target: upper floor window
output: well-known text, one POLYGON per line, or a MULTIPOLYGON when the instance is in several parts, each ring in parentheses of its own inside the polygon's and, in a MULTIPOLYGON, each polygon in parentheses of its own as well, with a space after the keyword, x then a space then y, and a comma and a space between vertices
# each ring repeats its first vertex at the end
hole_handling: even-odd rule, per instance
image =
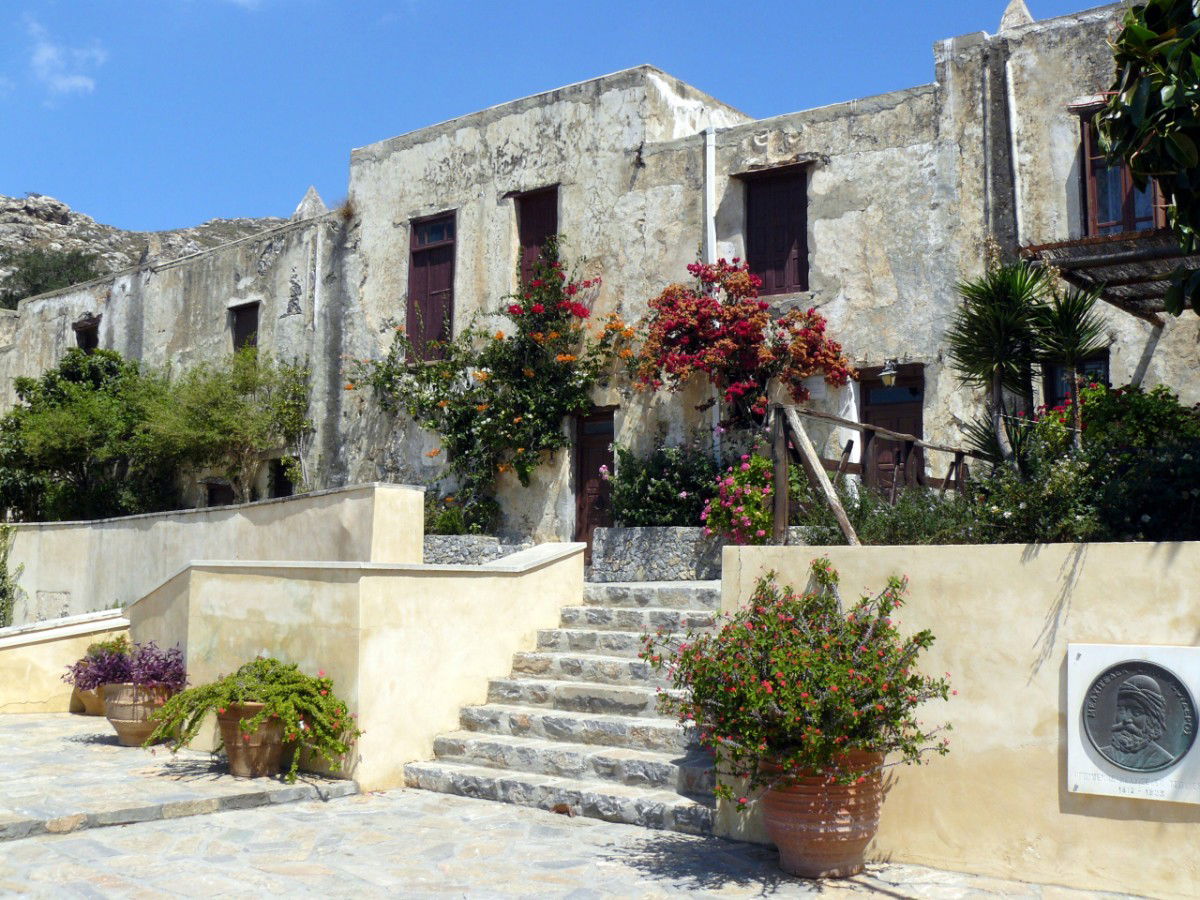
POLYGON ((534 266, 545 243, 558 232, 558 187, 552 187, 516 196, 516 209, 520 252, 519 267, 521 282, 531 280, 534 266))
POLYGON ((1099 145, 1097 131, 1087 116, 1082 122, 1085 169, 1085 193, 1087 236, 1100 236, 1154 229, 1166 225, 1160 194, 1156 184, 1152 182, 1142 191, 1135 187, 1128 166, 1123 162, 1109 163, 1099 145))
POLYGON ((442 354, 438 349, 429 346, 430 342, 450 340, 452 327, 455 238, 455 215, 450 213, 430 218, 413 221, 411 227, 411 250, 406 317, 408 335, 419 356, 424 359, 441 358, 442 354))
POLYGON ((257 347, 257 334, 259 327, 259 303, 250 303, 234 307, 230 310, 233 345, 235 353, 247 347, 257 347))
POLYGON ((780 171, 746 176, 746 256, 751 272, 762 279, 761 294, 777 294, 808 290, 807 195, 807 172, 798 167, 780 171))
MULTIPOLYGON (((1074 392, 1074 387, 1071 383, 1070 369, 1066 366, 1058 364, 1046 364, 1043 369, 1043 391, 1046 405, 1051 408, 1066 404, 1069 398, 1074 392)), ((1079 366, 1078 372, 1085 386, 1090 383, 1109 384, 1109 355, 1107 350, 1101 354, 1083 361, 1079 366)))
POLYGON ((75 334, 77 346, 85 352, 90 353, 99 347, 99 327, 101 316, 89 313, 85 313, 80 319, 73 323, 72 327, 75 334))

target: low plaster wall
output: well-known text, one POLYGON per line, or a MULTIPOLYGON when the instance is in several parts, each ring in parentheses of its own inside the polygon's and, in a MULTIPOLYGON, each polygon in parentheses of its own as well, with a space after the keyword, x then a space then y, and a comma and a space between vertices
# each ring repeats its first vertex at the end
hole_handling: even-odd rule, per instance
MULTIPOLYGON (((723 609, 730 610, 745 602, 761 574, 774 569, 780 581, 802 589, 808 582, 808 563, 826 554, 840 573, 843 596, 881 589, 890 574, 910 576, 908 603, 899 614, 903 632, 930 627, 937 638, 923 665, 928 673, 950 672, 959 696, 927 706, 926 722, 952 721, 951 752, 920 767, 901 767, 884 805, 880 832, 872 848, 873 857, 1011 878, 1141 894, 1193 897, 1200 893, 1200 857, 1194 852, 1200 828, 1200 806, 1069 793, 1066 789, 1066 642, 1200 645, 1200 542, 1161 544, 1124 544, 878 547, 731 547, 724 550, 723 609)), ((765 841, 757 811, 740 821, 732 809, 722 808, 718 826, 721 833, 765 841)))
POLYGON ((365 730, 346 771, 365 791, 403 786, 403 764, 432 757, 434 737, 457 728, 461 707, 485 702, 488 679, 509 674, 514 652, 534 647, 537 629, 556 626, 562 606, 582 603, 584 544, 545 544, 482 566, 385 565, 374 563, 204 562, 191 564, 128 609, 133 640, 183 646, 191 684, 203 684, 229 672, 264 651, 310 672, 325 669, 365 730))
POLYGON ((91 643, 127 632, 129 623, 119 611, 113 610, 62 619, 47 625, 40 624, 0 628, 0 714, 82 711, 82 704, 74 695, 73 688, 61 680, 65 669, 82 657, 91 643))
MULTIPOLYGON (((715 536, 705 537, 699 527, 642 526, 620 526, 595 528, 591 580, 601 582, 697 580, 715 580, 721 577, 721 553, 727 541, 715 536)), ((806 544, 805 528, 791 527, 788 534, 788 545, 806 544)))
POLYGON ((14 608, 14 623, 22 624, 126 605, 136 600, 192 559, 337 560, 415 563, 422 562, 423 494, 421 488, 384 484, 370 484, 253 503, 84 522, 17 524, 9 564, 11 572, 23 567, 18 583, 22 593, 14 608))

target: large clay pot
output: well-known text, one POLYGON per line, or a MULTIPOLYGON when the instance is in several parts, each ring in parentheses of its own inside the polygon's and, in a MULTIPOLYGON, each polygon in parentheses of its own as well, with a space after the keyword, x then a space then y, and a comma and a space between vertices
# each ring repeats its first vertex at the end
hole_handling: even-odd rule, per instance
POLYGON ((149 721, 151 715, 163 706, 172 691, 163 685, 138 685, 130 683, 102 685, 106 716, 117 733, 119 742, 125 746, 141 746, 155 729, 156 723, 149 721))
POLYGON ((218 712, 217 719, 232 776, 254 778, 275 775, 280 772, 284 747, 282 722, 277 718, 268 718, 259 725, 257 729, 248 733, 241 730, 239 721, 252 718, 265 707, 260 703, 231 704, 224 712, 218 712))
POLYGON ((94 689, 85 691, 76 689, 76 695, 84 707, 84 714, 91 716, 103 716, 106 714, 103 690, 104 686, 101 685, 94 689))
POLYGON ((848 877, 862 872, 866 847, 877 831, 882 800, 882 754, 859 751, 848 751, 842 764, 853 769, 873 769, 862 783, 848 785, 828 782, 826 776, 808 775, 797 776, 765 793, 761 801, 767 832, 780 851, 780 867, 787 873, 807 878, 848 877))

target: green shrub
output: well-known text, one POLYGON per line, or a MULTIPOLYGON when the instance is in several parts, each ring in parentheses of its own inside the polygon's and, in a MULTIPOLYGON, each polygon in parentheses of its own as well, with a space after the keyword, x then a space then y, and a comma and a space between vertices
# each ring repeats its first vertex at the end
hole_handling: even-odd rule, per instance
POLYGON ((18 582, 24 566, 18 566, 14 572, 9 569, 9 556, 11 551, 14 531, 11 525, 0 523, 0 628, 12 626, 15 606, 20 591, 18 582))
POLYGON ((471 526, 467 521, 462 508, 453 495, 439 496, 433 489, 425 493, 424 512, 424 525, 425 535, 463 535, 473 533, 483 533, 480 531, 472 532, 471 526))
POLYGON ((0 254, 0 268, 13 269, 0 287, 0 307, 15 309, 19 301, 24 298, 85 282, 99 277, 102 273, 96 256, 80 250, 61 251, 42 248, 33 248, 0 254))
POLYGON ((699 526, 705 502, 713 493, 719 467, 708 451, 694 443, 686 447, 661 447, 645 457, 638 457, 628 448, 616 446, 616 472, 610 477, 614 519, 618 524, 626 526, 699 526))
MULTIPOLYGON (((898 489, 894 504, 889 497, 874 488, 859 484, 852 488, 844 483, 838 486, 837 493, 861 542, 868 545, 906 545, 976 543, 986 542, 987 538, 977 519, 977 512, 970 501, 953 493, 942 494, 937 490, 916 485, 898 489)), ((809 544, 843 545, 846 541, 831 511, 823 500, 815 497, 803 471, 798 465, 789 469, 791 492, 790 523, 804 527, 809 544)))

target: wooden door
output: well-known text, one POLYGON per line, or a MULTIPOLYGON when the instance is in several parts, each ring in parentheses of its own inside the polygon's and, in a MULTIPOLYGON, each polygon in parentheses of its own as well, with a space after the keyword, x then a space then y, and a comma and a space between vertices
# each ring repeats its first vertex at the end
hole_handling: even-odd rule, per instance
POLYGON ((802 169, 790 169, 783 172, 749 178, 746 183, 746 252, 751 271, 762 279, 761 294, 765 295, 808 290, 807 211, 807 175, 802 169))
POLYGON ((594 528, 612 526, 611 484, 601 474, 601 467, 605 466, 610 473, 615 465, 612 446, 614 435, 613 411, 608 409, 595 411, 578 417, 576 423, 576 519, 575 540, 588 543, 584 561, 590 563, 594 528))
MULTIPOLYGON (((893 386, 885 386, 875 370, 864 370, 860 379, 861 421, 897 432, 923 438, 923 366, 903 366, 893 386)), ((869 431, 864 433, 864 476, 867 483, 890 497, 894 484, 898 489, 903 482, 912 483, 923 480, 924 462, 921 447, 914 447, 905 470, 900 469, 904 450, 903 442, 887 439, 869 431)))

